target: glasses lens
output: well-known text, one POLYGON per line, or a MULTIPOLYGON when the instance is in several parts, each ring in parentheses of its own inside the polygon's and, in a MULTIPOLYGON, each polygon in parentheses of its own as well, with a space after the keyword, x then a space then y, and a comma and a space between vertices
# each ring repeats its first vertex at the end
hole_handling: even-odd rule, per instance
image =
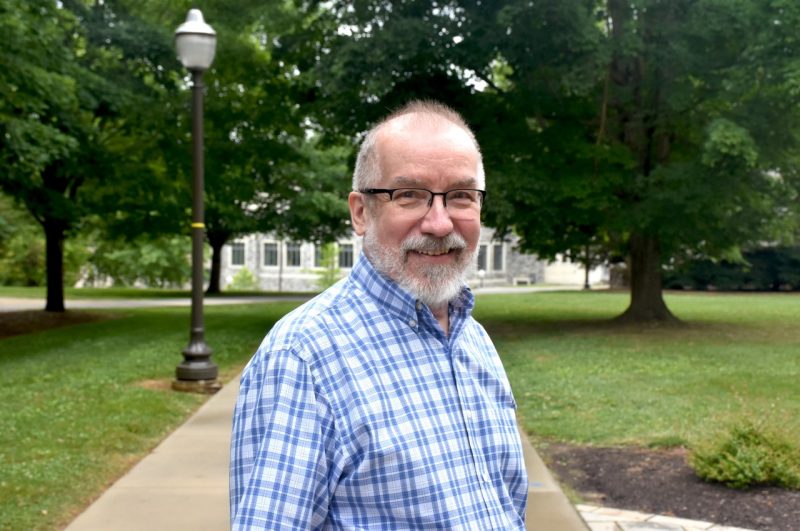
POLYGON ((401 207, 411 209, 427 207, 431 197, 431 195, 429 191, 422 189, 416 189, 404 188, 404 189, 396 189, 392 196, 392 201, 401 207))
POLYGON ((447 192, 446 202, 449 209, 463 210, 468 209, 477 209, 480 205, 480 192, 476 190, 464 189, 458 189, 447 192))
MULTIPOLYGON (((450 216, 457 219, 471 219, 479 214, 482 201, 481 191, 468 189, 457 189, 446 192, 445 205, 450 216)), ((391 199, 393 204, 415 215, 422 215, 429 210, 432 203, 433 193, 425 189, 403 188, 395 190, 392 194, 391 199)))

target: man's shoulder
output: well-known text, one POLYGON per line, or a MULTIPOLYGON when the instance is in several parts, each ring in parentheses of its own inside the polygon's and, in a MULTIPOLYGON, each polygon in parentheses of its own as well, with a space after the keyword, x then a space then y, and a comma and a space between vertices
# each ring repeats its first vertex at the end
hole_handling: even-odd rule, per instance
POLYGON ((358 326, 358 316, 364 313, 365 295, 356 284, 344 279, 289 313, 277 322, 264 339, 259 350, 263 352, 272 352, 289 350, 306 359, 310 352, 325 350, 331 347, 331 336, 339 336, 349 328, 358 326))

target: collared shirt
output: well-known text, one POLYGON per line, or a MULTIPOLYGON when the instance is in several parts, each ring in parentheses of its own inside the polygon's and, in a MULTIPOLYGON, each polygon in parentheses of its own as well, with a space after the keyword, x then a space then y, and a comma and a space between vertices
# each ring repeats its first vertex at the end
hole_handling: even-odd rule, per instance
POLYGON ((475 300, 467 288, 450 305, 450 335, 446 336, 429 308, 381 274, 362 255, 348 277, 283 318, 271 330, 242 375, 240 393, 235 411, 231 449, 230 494, 232 529, 446 529, 503 530, 524 529, 527 482, 510 386, 496 351, 484 329, 470 315, 475 300))

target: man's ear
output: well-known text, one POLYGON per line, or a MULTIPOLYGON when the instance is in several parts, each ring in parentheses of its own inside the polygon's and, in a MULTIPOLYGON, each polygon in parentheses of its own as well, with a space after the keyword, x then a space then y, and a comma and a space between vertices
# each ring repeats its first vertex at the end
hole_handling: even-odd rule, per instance
POLYGON ((365 232, 367 224, 367 218, 368 214, 364 195, 354 191, 349 194, 348 200, 351 217, 351 224, 355 233, 359 236, 363 236, 365 232))

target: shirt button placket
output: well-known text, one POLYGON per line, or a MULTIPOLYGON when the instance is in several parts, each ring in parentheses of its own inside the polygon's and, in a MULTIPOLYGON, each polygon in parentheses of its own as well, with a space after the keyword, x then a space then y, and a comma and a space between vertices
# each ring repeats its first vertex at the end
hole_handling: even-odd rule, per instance
POLYGON ((479 481, 479 489, 489 518, 492 523, 492 529, 499 529, 496 515, 492 506, 491 479, 485 463, 481 457, 479 450, 479 443, 474 425, 476 414, 468 405, 470 393, 469 380, 461 364, 453 360, 455 369, 456 385, 462 409, 465 429, 472 454, 474 471, 479 481))

